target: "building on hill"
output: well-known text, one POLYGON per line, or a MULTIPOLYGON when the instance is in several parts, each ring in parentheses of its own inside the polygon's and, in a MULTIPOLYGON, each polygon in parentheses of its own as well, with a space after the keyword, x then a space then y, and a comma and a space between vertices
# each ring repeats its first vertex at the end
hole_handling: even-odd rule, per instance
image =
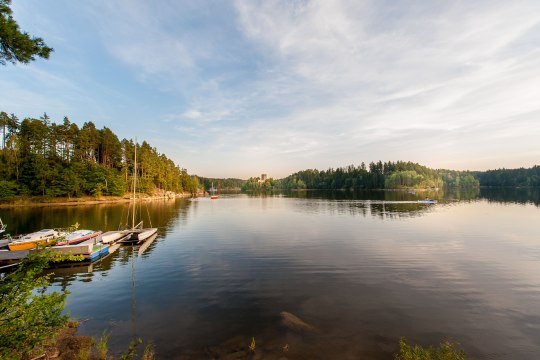
POLYGON ((261 174, 261 176, 259 180, 259 183, 265 182, 268 178, 267 174, 263 174, 265 173, 261 174))

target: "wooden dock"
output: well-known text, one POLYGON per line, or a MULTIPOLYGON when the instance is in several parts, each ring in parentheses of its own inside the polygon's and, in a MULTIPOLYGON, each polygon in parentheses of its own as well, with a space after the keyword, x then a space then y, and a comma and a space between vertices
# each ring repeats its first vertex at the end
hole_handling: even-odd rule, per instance
MULTIPOLYGON (((95 239, 90 239, 84 242, 75 245, 55 246, 48 247, 50 250, 62 253, 76 255, 82 255, 85 260, 74 262, 67 262, 63 264, 89 264, 104 258, 113 253, 119 248, 123 239, 132 234, 130 233, 105 244, 101 243, 95 243, 95 239)), ((22 250, 18 251, 0 250, 0 271, 4 269, 8 269, 15 266, 23 259, 33 250, 22 250)), ((149 241, 139 248, 139 254, 140 256, 152 242, 158 234, 153 234, 149 239, 149 241)))
MULTIPOLYGON (((85 258, 82 261, 74 263, 94 262, 108 255, 109 253, 109 245, 101 245, 86 244, 82 245, 72 245, 57 247, 53 247, 47 248, 53 251, 68 254, 70 253, 74 255, 81 255, 85 258)), ((22 250, 18 251, 0 251, 0 270, 10 268, 17 265, 21 260, 28 256, 31 250, 22 250)))
POLYGON ((12 267, 16 265, 24 258, 28 255, 30 251, 28 250, 14 251, 3 250, 1 251, 0 252, 0 270, 5 269, 12 267))

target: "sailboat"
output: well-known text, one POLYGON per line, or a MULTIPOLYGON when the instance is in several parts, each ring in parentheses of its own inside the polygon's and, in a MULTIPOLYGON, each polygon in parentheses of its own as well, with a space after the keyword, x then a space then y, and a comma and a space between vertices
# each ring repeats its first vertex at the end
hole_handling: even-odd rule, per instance
POLYGON ((126 243, 130 243, 141 244, 153 235, 157 233, 158 228, 144 228, 142 219, 139 223, 135 224, 136 204, 136 197, 137 175, 137 144, 135 144, 135 156, 134 167, 133 186, 132 203, 133 207, 132 216, 132 225, 131 229, 126 229, 126 234, 128 233, 131 234, 120 241, 126 243))
POLYGON ((216 189, 214 187, 213 183, 212 181, 212 185, 210 189, 209 188, 210 194, 210 198, 213 200, 215 200, 219 198, 219 197, 216 193, 215 195, 216 189))

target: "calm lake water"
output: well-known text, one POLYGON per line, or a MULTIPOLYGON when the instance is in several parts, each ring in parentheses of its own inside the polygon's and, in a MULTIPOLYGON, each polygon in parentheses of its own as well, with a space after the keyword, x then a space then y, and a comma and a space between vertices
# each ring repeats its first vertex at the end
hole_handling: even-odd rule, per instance
MULTIPOLYGON (((401 336, 421 345, 437 344, 446 338, 458 342, 473 359, 534 359, 540 357, 540 213, 538 190, 484 190, 479 194, 428 194, 439 199, 437 205, 420 205, 414 202, 420 196, 399 192, 333 193, 329 194, 313 192, 281 195, 223 195, 216 202, 206 198, 151 202, 141 208, 145 219, 149 214, 153 225, 159 227, 159 236, 145 249, 124 246, 105 259, 90 266, 55 269, 53 289, 67 288, 70 292, 66 309, 73 317, 85 320, 78 333, 99 337, 104 329, 111 332, 110 344, 113 354, 125 351, 131 338, 139 337, 154 344, 158 358, 209 358, 212 354, 238 351, 255 339, 258 353, 264 358, 355 359, 392 359, 401 336), (297 333, 282 325, 280 315, 284 311, 292 313, 316 329, 310 333, 297 333), (282 349, 287 343, 289 351, 285 354, 282 349)), ((67 207, 0 209, 0 215, 11 233, 30 231, 41 228, 67 226, 78 221, 82 228, 115 229, 127 216, 127 204, 67 207)))

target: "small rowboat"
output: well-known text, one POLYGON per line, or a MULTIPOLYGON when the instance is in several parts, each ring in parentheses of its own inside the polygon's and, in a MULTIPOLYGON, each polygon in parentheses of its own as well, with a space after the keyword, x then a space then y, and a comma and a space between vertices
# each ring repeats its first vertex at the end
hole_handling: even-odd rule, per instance
POLYGON ((113 244, 130 235, 130 233, 126 231, 110 231, 103 233, 101 237, 101 240, 104 244, 113 243, 113 244))
POLYGON ((51 229, 44 229, 37 232, 31 233, 20 238, 8 244, 9 250, 13 251, 22 250, 27 250, 35 248, 39 245, 46 245, 50 244, 55 240, 60 237, 64 235, 64 233, 51 229))
POLYGON ((437 202, 437 200, 427 199, 423 200, 418 200, 418 203, 423 204, 436 204, 437 202))
POLYGON ((210 199, 215 200, 219 198, 219 196, 217 195, 212 195, 210 198, 210 199))
POLYGON ((94 238, 98 236, 102 233, 101 231, 85 230, 77 230, 65 236, 65 240, 58 243, 56 246, 71 245, 80 243, 86 240, 88 240, 94 238))

